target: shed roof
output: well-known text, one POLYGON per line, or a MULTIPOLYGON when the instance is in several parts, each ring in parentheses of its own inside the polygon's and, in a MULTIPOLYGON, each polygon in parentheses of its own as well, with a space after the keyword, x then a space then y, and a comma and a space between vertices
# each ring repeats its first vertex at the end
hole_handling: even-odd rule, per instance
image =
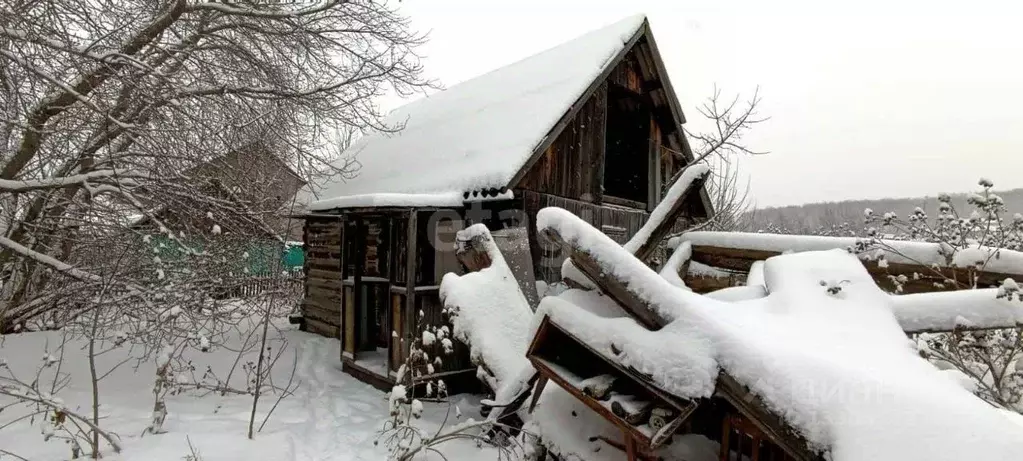
POLYGON ((355 178, 327 181, 319 200, 309 204, 310 211, 353 206, 351 196, 373 197, 379 194, 408 194, 410 199, 448 194, 455 198, 464 191, 506 187, 564 114, 584 95, 591 84, 615 63, 615 59, 646 24, 645 15, 635 15, 555 47, 403 106, 388 116, 384 122, 391 125, 404 123, 404 128, 396 133, 373 133, 362 138, 346 151, 346 158, 354 157, 362 167, 355 178))

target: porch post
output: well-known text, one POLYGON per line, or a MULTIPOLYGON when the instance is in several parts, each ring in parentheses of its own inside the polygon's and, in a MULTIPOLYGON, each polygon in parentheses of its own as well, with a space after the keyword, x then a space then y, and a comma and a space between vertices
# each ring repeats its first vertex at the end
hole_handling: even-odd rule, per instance
MULTIPOLYGON (((417 312, 415 308, 416 304, 415 302, 416 294, 415 290, 417 269, 417 237, 418 233, 417 210, 414 208, 410 208, 407 221, 406 270, 406 307, 404 315, 404 327, 408 341, 413 341, 418 333, 415 329, 417 312)), ((402 350, 400 356, 404 359, 408 351, 410 344, 406 344, 402 350)))

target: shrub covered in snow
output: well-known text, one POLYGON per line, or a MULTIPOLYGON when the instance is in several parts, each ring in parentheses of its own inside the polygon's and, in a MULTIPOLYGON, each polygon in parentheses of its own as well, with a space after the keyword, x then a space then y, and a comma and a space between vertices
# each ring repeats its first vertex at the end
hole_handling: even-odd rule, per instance
MULTIPOLYGON (((978 289, 974 272, 984 270, 1002 271, 1019 264, 1016 259, 1004 257, 998 249, 1023 250, 1023 215, 1008 216, 1004 201, 993 190, 993 182, 982 178, 978 183, 980 190, 967 196, 967 210, 957 208, 949 194, 939 194, 937 209, 931 214, 919 206, 906 216, 869 209, 863 210, 863 228, 847 223, 820 230, 820 234, 838 236, 860 236, 850 251, 864 254, 877 261, 879 268, 888 268, 890 257, 918 263, 926 267, 956 267, 966 270, 968 276, 962 279, 954 279, 937 270, 911 276, 901 274, 889 276, 897 294, 911 278, 933 280, 936 289, 978 289), (938 260, 925 259, 908 250, 900 241, 916 241, 937 244, 938 260)), ((1023 413, 1023 326, 1011 329, 919 334, 916 340, 920 353, 941 368, 954 370, 971 382, 970 390, 995 406, 1023 413)), ((1017 281, 1006 279, 992 296, 1011 302, 1022 302, 1017 281)), ((768 230, 786 232, 785 227, 769 226, 768 230)), ((969 319, 963 319, 961 326, 969 326, 969 319)))

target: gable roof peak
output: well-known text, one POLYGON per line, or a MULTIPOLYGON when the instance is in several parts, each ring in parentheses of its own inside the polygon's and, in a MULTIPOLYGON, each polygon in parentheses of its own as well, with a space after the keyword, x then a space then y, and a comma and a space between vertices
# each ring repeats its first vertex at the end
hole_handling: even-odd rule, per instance
POLYGON ((354 158, 361 167, 356 177, 346 180, 339 177, 326 184, 321 195, 325 199, 308 206, 312 211, 337 207, 336 197, 379 194, 436 194, 505 187, 532 155, 558 121, 580 98, 597 78, 603 74, 637 34, 645 29, 646 15, 633 15, 526 58, 458 84, 398 108, 385 119, 385 125, 404 127, 397 133, 372 133, 361 138, 346 151, 342 162, 354 158))

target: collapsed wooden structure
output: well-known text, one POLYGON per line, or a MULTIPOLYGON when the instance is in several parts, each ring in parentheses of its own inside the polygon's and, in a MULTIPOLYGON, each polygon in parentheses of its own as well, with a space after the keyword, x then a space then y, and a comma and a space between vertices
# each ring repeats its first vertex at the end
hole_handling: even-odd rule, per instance
MULTIPOLYGON (((495 409, 495 421, 512 414, 528 401, 531 413, 548 383, 553 382, 622 431, 622 441, 604 440, 610 445, 621 449, 629 459, 655 459, 653 453, 677 432, 703 433, 721 444, 720 459, 809 460, 824 459, 781 417, 726 371, 721 371, 713 398, 696 401, 675 396, 637 370, 625 367, 560 326, 551 317, 544 317, 525 353, 535 373, 526 383, 533 389, 521 391, 510 402, 495 409)), ((810 250, 843 249, 861 252, 863 264, 879 286, 892 288, 893 278, 898 278, 905 294, 893 297, 895 314, 907 334, 977 328, 1002 328, 1023 326, 1023 309, 1012 307, 1001 313, 1005 303, 997 299, 996 288, 1006 278, 1023 279, 1023 264, 1018 253, 1006 251, 1001 257, 1016 262, 1000 266, 999 271, 987 271, 977 267, 947 267, 910 258, 914 250, 929 250, 924 243, 907 249, 907 243, 876 242, 874 247, 865 244, 866 240, 814 238, 810 250), (964 286, 935 280, 974 281, 980 289, 963 292, 946 293, 964 286), (979 320, 964 324, 963 314, 971 304, 983 313, 979 320), (946 305, 963 308, 949 311, 946 305), (887 259, 879 251, 891 253, 887 259)), ((757 244, 765 238, 786 241, 786 236, 745 235, 737 233, 701 233, 682 235, 673 244, 679 248, 683 241, 692 255, 674 270, 698 293, 745 285, 746 280, 763 285, 762 261, 787 251, 757 244), (691 261, 708 267, 690 272, 691 261), (726 242, 710 246, 709 241, 726 242)), ((552 226, 541 230, 549 240, 563 247, 574 270, 563 273, 572 286, 599 290, 644 328, 657 331, 668 323, 652 305, 649 293, 612 274, 588 248, 562 236, 552 226)), ((491 265, 481 236, 463 244, 458 256, 470 270, 481 270, 491 265)), ((662 223, 643 241, 630 241, 626 245, 642 261, 648 256, 642 249, 657 246, 668 223, 662 223)), ((660 204, 670 220, 679 211, 670 202, 660 204)), ((795 241, 806 243, 806 239, 795 235, 789 250, 801 250, 795 241)), ((755 297, 767 296, 767 288, 755 297)))
MULTIPOLYGON (((958 266, 945 261, 939 263, 914 258, 910 251, 901 251, 906 247, 937 247, 941 245, 877 239, 841 237, 782 235, 739 233, 696 232, 679 236, 674 239, 675 246, 689 241, 692 253, 691 261, 713 268, 715 271, 689 271, 686 265, 679 274, 690 288, 699 293, 705 293, 724 288, 744 284, 746 276, 757 262, 799 248, 811 248, 815 250, 844 249, 859 253, 865 267, 879 285, 888 291, 913 294, 965 289, 974 287, 997 287, 1007 278, 1023 280, 1023 268, 1016 270, 993 269, 985 267, 980 270, 972 260, 958 266), (905 277, 897 286, 893 278, 905 277)), ((990 259, 998 260, 998 253, 990 259)), ((938 254, 941 250, 936 248, 933 253, 938 254)))
MULTIPOLYGON (((343 369, 382 388, 391 384, 408 351, 408 341, 421 335, 423 327, 444 322, 437 289, 444 273, 463 273, 455 254, 455 232, 480 222, 496 233, 505 254, 517 266, 524 295, 536 301, 535 281, 560 282, 561 248, 536 233, 536 213, 549 205, 569 209, 623 244, 646 223, 668 187, 693 157, 682 129, 685 120, 645 18, 631 18, 399 109, 394 120, 407 126, 402 132, 368 136, 350 149, 361 156, 362 169, 356 178, 339 179, 303 214, 306 288, 302 308, 305 330, 341 340, 343 369), (520 113, 512 111, 518 100, 528 100, 553 87, 559 94, 541 94, 537 106, 551 99, 565 101, 565 106, 550 106, 550 124, 537 124, 539 106, 520 113), (520 138, 537 140, 519 152, 507 152, 508 146, 479 140, 519 129, 516 125, 532 126, 535 132, 520 133, 520 138), (457 167, 437 152, 464 150, 461 163, 502 164, 506 167, 495 181, 469 167, 457 167), (556 68, 580 56, 593 55, 574 69, 556 68), (391 180, 401 168, 404 181, 391 180), (478 104, 482 107, 451 107, 457 104, 478 104), (401 166, 430 161, 419 168, 401 166), (445 143, 425 148, 439 139, 445 143), (443 109, 444 117, 431 113, 443 109), (473 93, 484 86, 487 93, 473 93)), ((660 237, 706 218, 712 209, 704 188, 697 187, 675 204, 669 226, 656 229, 660 237)), ((475 368, 460 345, 454 355, 435 370, 437 374, 472 377, 475 368)), ((640 250, 648 256, 662 249, 655 246, 640 250)))

